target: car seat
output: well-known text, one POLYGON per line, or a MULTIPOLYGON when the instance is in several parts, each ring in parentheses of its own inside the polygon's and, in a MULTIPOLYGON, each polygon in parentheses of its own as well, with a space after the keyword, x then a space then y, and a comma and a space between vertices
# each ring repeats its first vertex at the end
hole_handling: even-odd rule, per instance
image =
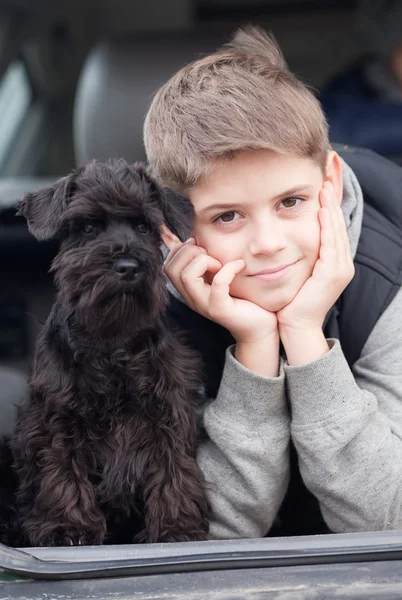
POLYGON ((168 36, 143 39, 130 38, 111 40, 99 43, 88 56, 79 81, 76 98, 74 118, 74 144, 77 163, 95 158, 103 160, 111 156, 124 158, 129 161, 145 160, 145 153, 142 140, 142 129, 145 116, 153 94, 178 69, 201 54, 211 52, 223 42, 222 37, 180 36, 168 36))

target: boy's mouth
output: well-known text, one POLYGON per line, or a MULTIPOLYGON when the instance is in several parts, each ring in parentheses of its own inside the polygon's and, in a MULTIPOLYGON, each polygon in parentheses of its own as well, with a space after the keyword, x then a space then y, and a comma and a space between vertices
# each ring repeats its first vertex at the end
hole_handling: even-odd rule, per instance
POLYGON ((248 275, 248 277, 252 277, 257 279, 261 279, 267 281, 275 280, 280 278, 286 274, 290 268, 298 262, 298 260, 281 266, 263 270, 259 272, 248 275))

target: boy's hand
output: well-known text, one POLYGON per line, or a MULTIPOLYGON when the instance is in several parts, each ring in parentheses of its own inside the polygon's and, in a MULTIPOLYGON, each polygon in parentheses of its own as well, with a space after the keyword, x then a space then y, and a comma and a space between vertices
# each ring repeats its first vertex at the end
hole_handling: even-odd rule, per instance
POLYGON ((294 355, 291 364, 301 364, 324 354, 328 349, 326 343, 324 352, 322 327, 326 314, 352 279, 354 275, 354 266, 349 243, 346 226, 341 208, 335 201, 332 184, 326 181, 320 193, 321 208, 319 212, 319 219, 321 227, 321 243, 319 257, 316 263, 312 274, 299 291, 293 301, 277 313, 279 332, 289 360, 289 356, 294 355), (297 347, 304 352, 305 360, 301 361, 297 347), (321 351, 314 357, 314 350, 318 350, 321 343, 321 351), (299 341, 295 343, 295 336, 299 341))
POLYGON ((241 259, 227 263, 223 266, 219 261, 209 256, 206 250, 196 245, 194 239, 190 238, 187 242, 178 244, 172 247, 171 251, 165 262, 165 272, 174 286, 192 309, 205 317, 218 323, 230 331, 237 342, 243 344, 253 344, 261 342, 266 338, 277 333, 277 319, 275 314, 269 312, 249 301, 235 298, 229 295, 229 287, 234 278, 245 266, 245 262, 241 259), (207 273, 213 274, 212 283, 208 283, 205 277, 207 273))

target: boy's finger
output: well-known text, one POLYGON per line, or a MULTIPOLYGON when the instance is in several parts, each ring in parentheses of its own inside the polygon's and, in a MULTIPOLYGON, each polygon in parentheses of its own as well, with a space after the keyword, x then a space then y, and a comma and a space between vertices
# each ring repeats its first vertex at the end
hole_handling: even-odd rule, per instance
POLYGON ((195 240, 195 238, 191 237, 189 239, 184 242, 184 243, 180 241, 179 243, 172 246, 168 255, 165 260, 165 266, 169 263, 178 251, 183 247, 188 245, 192 245, 192 246, 196 245, 195 240))
POLYGON ((338 208, 334 198, 334 192, 332 184, 330 182, 326 182, 323 187, 322 192, 322 202, 321 200, 322 207, 328 211, 328 223, 326 223, 324 236, 326 240, 326 247, 333 247, 336 252, 335 260, 338 260, 343 251, 343 240, 337 208, 338 208))
POLYGON ((165 225, 163 224, 160 229, 162 239, 164 243, 169 250, 172 250, 177 247, 177 246, 182 244, 181 240, 165 225))
POLYGON ((328 183, 327 186, 327 192, 328 206, 331 224, 333 235, 334 246, 336 251, 336 255, 335 260, 339 263, 343 260, 344 254, 344 243, 340 220, 339 217, 338 205, 337 204, 334 197, 334 190, 332 184, 328 183))
POLYGON ((177 268, 179 271, 185 267, 194 257, 201 253, 206 254, 206 250, 195 245, 195 243, 189 242, 185 242, 171 251, 165 260, 164 265, 165 272, 170 272, 173 268, 176 272, 177 268))
POLYGON ((340 235, 342 240, 342 254, 344 260, 351 260, 351 255, 350 242, 346 224, 345 220, 341 206, 337 206, 337 211, 340 225, 339 226, 340 235))
POLYGON ((215 315, 227 301, 229 297, 229 291, 230 285, 237 274, 243 270, 245 266, 244 260, 240 259, 225 264, 215 276, 211 285, 209 300, 210 304, 210 309, 215 315))
POLYGON ((164 269, 165 273, 175 288, 182 296, 187 304, 193 308, 191 300, 182 284, 180 277, 182 270, 197 256, 201 254, 205 254, 205 250, 193 245, 182 244, 176 251, 171 253, 170 261, 164 263, 164 269))
POLYGON ((191 303, 196 307, 197 311, 205 313, 207 311, 210 289, 210 285, 204 281, 204 276, 207 272, 216 273, 221 269, 221 263, 208 255, 200 254, 189 263, 187 267, 183 269, 180 275, 180 281, 179 288, 184 290, 186 294, 190 299, 191 303))
POLYGON ((207 272, 216 273, 222 268, 222 264, 217 260, 207 254, 199 254, 195 257, 181 270, 180 277, 182 282, 191 282, 194 280, 204 281, 203 277, 207 272))
POLYGON ((337 262, 342 266, 347 256, 347 251, 349 248, 349 242, 346 229, 346 226, 342 210, 340 206, 336 201, 334 195, 334 190, 332 184, 327 185, 328 193, 328 207, 330 210, 331 221, 334 233, 334 237, 337 255, 337 262))
POLYGON ((332 226, 330 212, 327 206, 325 206, 319 210, 319 217, 321 228, 321 236, 320 255, 320 259, 327 263, 328 267, 336 260, 336 250, 334 234, 333 228, 332 226))
POLYGON ((354 274, 354 270, 353 261, 350 250, 350 244, 345 221, 341 207, 335 200, 333 194, 330 200, 329 212, 331 221, 331 227, 333 232, 336 256, 333 257, 336 262, 336 269, 334 273, 343 280, 351 280, 354 274))
POLYGON ((329 203, 328 190, 329 192, 329 182, 325 181, 320 191, 319 195, 319 199, 321 207, 328 207, 329 203))
POLYGON ((346 231, 346 227, 344 219, 343 214, 339 206, 336 206, 334 210, 334 214, 333 218, 335 223, 334 227, 335 229, 339 262, 342 264, 347 256, 347 252, 346 239, 345 235, 346 231))

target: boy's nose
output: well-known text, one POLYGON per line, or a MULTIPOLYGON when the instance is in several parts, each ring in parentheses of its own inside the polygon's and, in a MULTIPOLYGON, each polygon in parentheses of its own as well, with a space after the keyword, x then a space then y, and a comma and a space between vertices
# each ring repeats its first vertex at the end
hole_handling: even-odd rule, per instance
POLYGON ((254 231, 252 238, 250 241, 250 250, 252 254, 263 254, 270 255, 282 250, 286 247, 286 241, 280 227, 275 226, 273 227, 262 227, 254 231))

